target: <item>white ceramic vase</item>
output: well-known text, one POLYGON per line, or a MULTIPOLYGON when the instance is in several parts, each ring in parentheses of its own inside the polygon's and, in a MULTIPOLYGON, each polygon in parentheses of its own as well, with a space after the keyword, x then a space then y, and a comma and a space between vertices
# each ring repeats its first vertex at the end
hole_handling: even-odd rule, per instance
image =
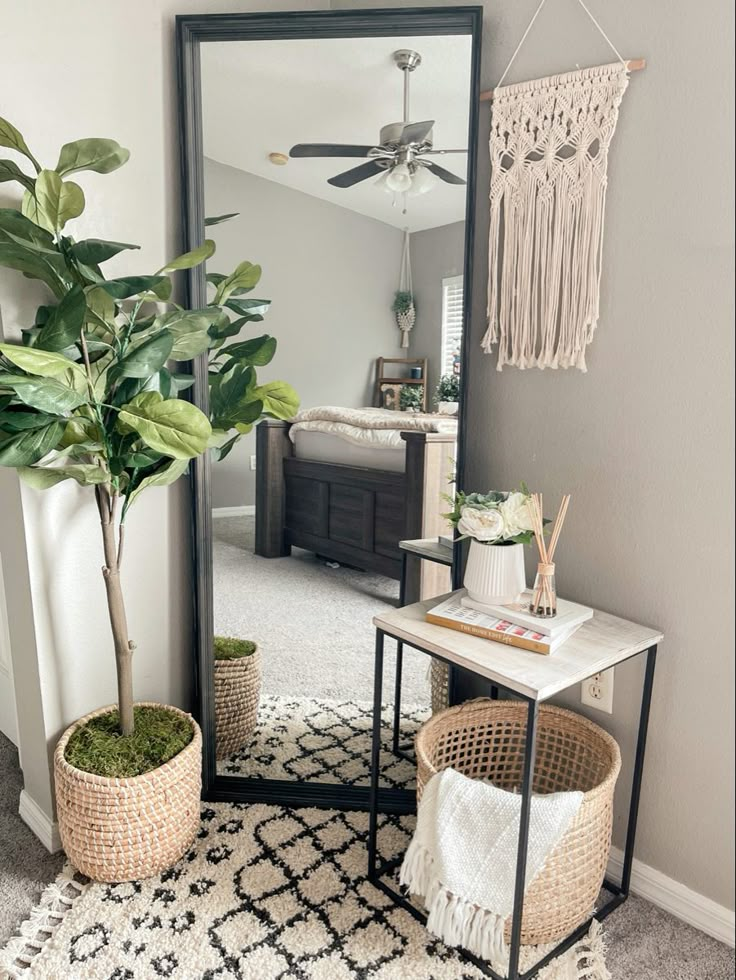
POLYGON ((472 539, 464 576, 464 585, 470 597, 476 601, 494 605, 511 603, 517 600, 520 594, 526 587, 523 544, 500 545, 484 544, 472 539))
POLYGON ((453 416, 458 413, 458 402, 440 401, 437 405, 438 413, 444 415, 453 416))

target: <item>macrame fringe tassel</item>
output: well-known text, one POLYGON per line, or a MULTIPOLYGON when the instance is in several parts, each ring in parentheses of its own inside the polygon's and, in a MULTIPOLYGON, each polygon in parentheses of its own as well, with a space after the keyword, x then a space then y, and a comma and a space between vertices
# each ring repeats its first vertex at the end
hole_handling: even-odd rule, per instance
POLYGON ((498 371, 506 364, 527 368, 576 368, 586 372, 585 351, 598 323, 608 152, 628 78, 625 64, 612 64, 499 89, 494 100, 491 145, 492 166, 489 271, 488 329, 481 344, 487 353, 498 343, 498 371))

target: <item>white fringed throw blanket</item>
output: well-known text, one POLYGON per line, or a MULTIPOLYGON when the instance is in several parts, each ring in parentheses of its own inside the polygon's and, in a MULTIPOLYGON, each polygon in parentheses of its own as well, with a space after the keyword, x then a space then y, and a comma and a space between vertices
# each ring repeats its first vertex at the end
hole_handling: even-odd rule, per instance
MULTIPOLYGON (((498 962, 508 955, 504 939, 504 923, 513 910, 521 796, 498 788, 489 783, 471 779, 450 768, 432 777, 424 790, 418 811, 417 826, 400 871, 400 883, 423 898, 428 912, 427 928, 450 946, 460 946, 491 962, 498 962)), ((583 793, 565 792, 532 797, 525 888, 530 884, 542 869, 547 858, 564 834, 581 805, 583 793)))
POLYGON ((491 161, 488 330, 481 344, 487 353, 498 342, 498 371, 506 364, 522 368, 575 367, 585 372, 585 348, 592 338, 598 319, 608 153, 628 79, 626 64, 616 63, 498 88, 494 94, 490 145, 491 161))

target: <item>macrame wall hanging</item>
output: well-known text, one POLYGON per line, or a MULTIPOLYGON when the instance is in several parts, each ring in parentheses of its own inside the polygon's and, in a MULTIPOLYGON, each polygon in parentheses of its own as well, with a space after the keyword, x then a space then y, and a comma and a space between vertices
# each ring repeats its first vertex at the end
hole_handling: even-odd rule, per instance
POLYGON ((493 100, 490 146, 491 158, 488 329, 481 346, 488 353, 498 344, 498 371, 506 364, 522 368, 577 368, 585 372, 585 348, 592 338, 598 321, 608 153, 630 71, 644 67, 644 61, 625 62, 582 1, 578 1, 616 54, 619 62, 500 87, 546 0, 541 1, 495 91, 483 95, 493 100))

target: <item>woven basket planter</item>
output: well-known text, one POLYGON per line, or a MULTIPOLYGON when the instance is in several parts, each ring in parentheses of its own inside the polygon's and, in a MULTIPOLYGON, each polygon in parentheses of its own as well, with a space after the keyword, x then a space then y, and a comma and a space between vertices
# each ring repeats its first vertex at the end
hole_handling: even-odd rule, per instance
POLYGON ((432 716, 449 707, 449 668, 447 664, 435 658, 432 658, 430 668, 431 706, 432 716))
MULTIPOLYGON (((533 945, 549 943, 564 938, 588 917, 598 897, 609 857, 613 815, 613 794, 621 763, 619 747, 614 739, 598 726, 572 711, 542 704, 539 711, 533 792, 543 794, 564 791, 583 791, 583 802, 571 825, 525 893, 521 943, 533 945)), ((426 722, 417 735, 416 752, 418 765, 417 792, 419 799, 428 780, 438 771, 450 767, 472 778, 489 780, 498 787, 518 792, 521 785, 526 731, 527 707, 518 702, 481 699, 442 711, 426 722)), ((506 924, 506 940, 510 938, 510 918, 506 924)))
POLYGON ((252 654, 232 660, 214 660, 215 715, 216 725, 216 759, 221 760, 227 758, 247 743, 255 730, 261 689, 261 651, 257 648, 252 654))
POLYGON ((183 856, 195 839, 200 822, 201 770, 202 737, 199 727, 192 717, 176 708, 143 702, 144 706, 163 707, 188 719, 193 727, 193 739, 183 750, 163 765, 142 775, 125 778, 105 777, 80 770, 68 763, 64 757, 66 746, 73 732, 95 717, 109 712, 113 706, 100 709, 85 716, 68 729, 57 744, 54 756, 54 765, 58 826, 63 847, 69 860, 76 869, 95 881, 118 882, 149 878, 172 866, 183 856))

